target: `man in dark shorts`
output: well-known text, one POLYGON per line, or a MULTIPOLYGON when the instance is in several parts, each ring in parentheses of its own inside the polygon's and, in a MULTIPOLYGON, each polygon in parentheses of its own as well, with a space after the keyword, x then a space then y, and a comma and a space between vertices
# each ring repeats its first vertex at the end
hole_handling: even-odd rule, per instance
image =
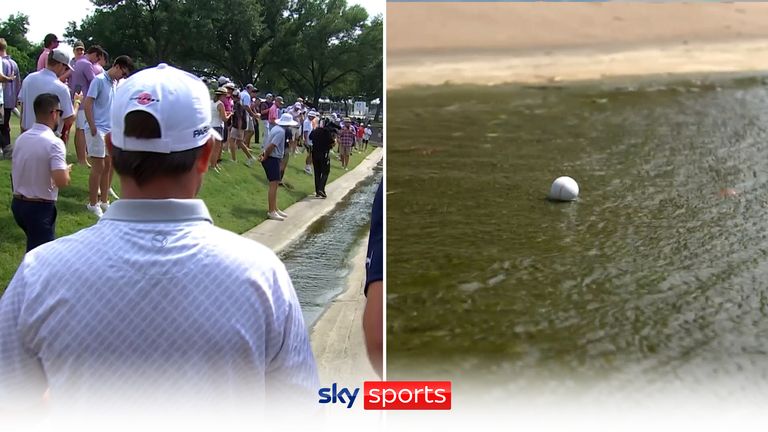
POLYGON ((287 127, 298 125, 288 113, 282 115, 270 131, 268 136, 262 145, 263 150, 259 158, 265 171, 269 183, 268 196, 268 218, 274 220, 283 221, 288 215, 277 208, 277 191, 281 178, 281 161, 285 153, 286 143, 286 131, 287 127))

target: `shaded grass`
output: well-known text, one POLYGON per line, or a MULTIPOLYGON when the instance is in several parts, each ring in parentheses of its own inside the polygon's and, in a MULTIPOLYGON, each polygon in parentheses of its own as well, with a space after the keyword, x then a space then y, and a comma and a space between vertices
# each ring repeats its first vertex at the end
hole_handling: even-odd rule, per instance
MULTIPOLYGON (((210 172, 206 175, 200 195, 205 202, 217 226, 239 233, 247 231, 266 219, 267 203, 267 179, 259 163, 250 168, 244 165, 245 157, 241 151, 238 155, 238 163, 224 162, 222 173, 210 172)), ((0 160, 0 295, 5 290, 22 259, 25 251, 26 238, 23 232, 16 224, 10 209, 11 199, 10 178, 11 160, 0 160)), ((85 209, 88 198, 88 168, 75 165, 73 169, 71 185, 60 190, 57 206, 58 212, 56 227, 56 238, 71 234, 95 223, 97 218, 85 209)), ((303 171, 306 154, 302 154, 291 157, 284 179, 293 189, 280 188, 278 194, 278 206, 284 209, 314 192, 314 178, 303 171)), ((332 157, 329 183, 344 174, 339 161, 332 157)), ((350 158, 350 168, 357 166, 371 150, 371 145, 366 153, 354 153, 350 158)), ((75 162, 74 145, 74 132, 68 141, 68 162, 75 162)), ((14 141, 19 132, 18 121, 14 116, 11 136, 14 141)), ((119 181, 115 175, 114 189, 120 195, 119 181)), ((224 155, 225 160, 229 160, 229 155, 224 155)))

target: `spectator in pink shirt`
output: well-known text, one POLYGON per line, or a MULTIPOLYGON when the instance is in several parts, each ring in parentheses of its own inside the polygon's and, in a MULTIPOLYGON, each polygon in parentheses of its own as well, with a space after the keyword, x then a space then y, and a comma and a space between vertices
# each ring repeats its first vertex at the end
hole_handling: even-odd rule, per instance
POLYGON ((273 105, 269 109, 268 120, 270 129, 276 125, 281 115, 280 110, 283 105, 283 100, 282 96, 275 96, 273 105))
POLYGON ((37 62, 37 72, 45 68, 46 68, 48 57, 51 51, 59 46, 59 42, 57 36, 53 34, 47 34, 44 39, 44 50, 40 55, 37 62))

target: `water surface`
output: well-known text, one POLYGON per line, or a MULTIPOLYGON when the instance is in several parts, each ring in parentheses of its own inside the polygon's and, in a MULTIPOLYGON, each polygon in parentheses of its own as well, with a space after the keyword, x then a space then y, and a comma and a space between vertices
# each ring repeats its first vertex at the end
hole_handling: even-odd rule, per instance
POLYGON ((657 381, 702 383, 739 377, 743 382, 768 383, 768 91, 759 77, 706 81, 687 80, 661 85, 579 85, 567 87, 435 87, 389 92, 387 214, 388 365, 391 379, 436 376, 452 378, 480 375, 490 383, 531 380, 613 382, 628 385, 657 381), (553 179, 566 174, 580 182, 581 196, 577 203, 559 204, 544 200, 553 179), (737 197, 721 197, 723 188, 736 189, 737 197))
POLYGON ((280 255, 291 277, 301 305, 306 325, 311 328, 332 300, 347 287, 347 278, 354 263, 349 262, 355 245, 361 240, 367 241, 373 200, 382 176, 381 170, 375 170, 373 175, 367 178, 345 197, 331 213, 322 217, 307 230, 307 234, 290 246, 280 255))

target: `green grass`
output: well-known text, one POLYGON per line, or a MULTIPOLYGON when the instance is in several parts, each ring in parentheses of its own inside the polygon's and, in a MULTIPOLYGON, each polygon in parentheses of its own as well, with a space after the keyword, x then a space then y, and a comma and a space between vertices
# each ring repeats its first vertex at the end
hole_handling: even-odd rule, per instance
MULTIPOLYGON (((241 151, 238 155, 238 163, 224 162, 222 174, 211 171, 205 177, 200 196, 205 202, 217 226, 242 234, 265 220, 267 208, 267 181, 263 170, 258 162, 251 169, 244 165, 245 158, 241 151)), ((10 180, 11 160, 0 160, 0 229, 0 295, 5 290, 22 259, 25 252, 26 237, 14 220, 10 209, 11 199, 10 180)), ((88 199, 88 169, 75 165, 72 172, 72 180, 70 186, 60 190, 57 206, 58 212, 56 227, 57 238, 71 234, 91 225, 98 220, 84 208, 88 199)), ((278 203, 280 208, 286 208, 310 194, 314 194, 314 177, 303 172, 305 153, 291 158, 284 179, 293 189, 279 188, 278 203)), ((332 158, 329 183, 344 173, 338 160, 332 158)), ((371 145, 366 153, 355 153, 350 158, 350 168, 358 165, 371 150, 371 145)), ((75 162, 74 145, 74 133, 72 133, 67 146, 69 162, 75 162)), ((18 119, 14 118, 11 135, 14 141, 19 132, 18 119)), ((119 180, 114 178, 114 189, 119 194, 119 180)), ((228 160, 229 156, 225 154, 224 159, 228 160)))

